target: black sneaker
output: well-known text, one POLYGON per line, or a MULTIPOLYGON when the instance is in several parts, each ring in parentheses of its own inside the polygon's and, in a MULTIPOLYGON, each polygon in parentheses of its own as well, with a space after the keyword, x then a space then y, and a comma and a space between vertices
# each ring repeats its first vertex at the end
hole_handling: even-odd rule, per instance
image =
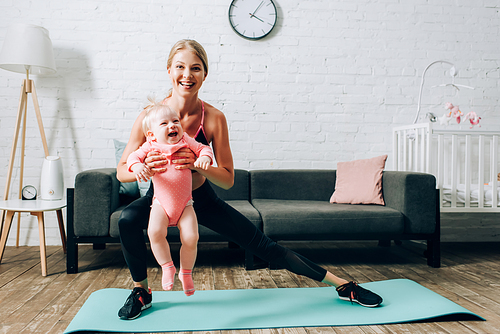
POLYGON ((340 299, 348 301, 355 302, 363 306, 368 307, 375 307, 381 304, 383 300, 380 296, 360 286, 355 282, 351 281, 336 288, 340 299))
POLYGON ((152 297, 151 290, 147 291, 143 288, 139 287, 135 287, 127 299, 123 307, 119 310, 118 315, 120 319, 127 320, 131 320, 135 319, 141 315, 142 311, 152 306, 152 297))

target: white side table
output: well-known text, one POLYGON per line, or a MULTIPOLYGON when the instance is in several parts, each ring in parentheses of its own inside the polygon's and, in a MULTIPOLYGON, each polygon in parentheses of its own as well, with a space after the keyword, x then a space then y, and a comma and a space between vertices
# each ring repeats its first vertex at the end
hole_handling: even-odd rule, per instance
POLYGON ((37 216, 38 220, 38 224, 40 244, 40 251, 42 276, 47 276, 47 269, 46 248, 45 239, 44 218, 43 213, 47 211, 56 211, 64 253, 66 253, 66 237, 63 220, 62 212, 62 208, 66 207, 66 199, 53 201, 47 200, 29 200, 11 199, 13 200, 0 201, 0 210, 6 210, 6 217, 1 229, 0 248, 0 264, 2 259, 11 225, 15 212, 28 212, 32 215, 37 216))

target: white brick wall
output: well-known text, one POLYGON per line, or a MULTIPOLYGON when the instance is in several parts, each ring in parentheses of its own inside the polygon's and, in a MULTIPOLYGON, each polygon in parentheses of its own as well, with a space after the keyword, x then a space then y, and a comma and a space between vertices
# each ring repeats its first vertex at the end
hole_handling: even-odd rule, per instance
MULTIPOLYGON (((499 102, 500 54, 500 3, 496 0, 458 1, 391 0, 321 1, 276 0, 279 16, 278 25, 269 37, 260 41, 247 41, 237 36, 229 26, 227 16, 230 0, 136 0, 130 1, 76 0, 3 0, 0 4, 0 42, 10 24, 18 22, 34 23, 48 28, 53 43, 58 72, 54 76, 35 78, 50 153, 60 155, 64 162, 66 187, 72 187, 77 172, 91 168, 115 166, 113 139, 126 141, 134 120, 149 94, 163 95, 170 87, 164 63, 170 48, 180 38, 194 38, 204 45, 209 55, 210 71, 200 97, 224 111, 228 120, 235 167, 250 169, 273 168, 335 168, 337 162, 386 154, 391 152, 391 130, 393 126, 411 123, 414 117, 421 73, 432 60, 444 59, 454 62, 460 70, 455 82, 476 87, 474 91, 462 89, 458 94, 449 89, 429 87, 446 82, 446 65, 436 65, 428 71, 424 93, 422 115, 430 109, 441 115, 443 104, 448 101, 459 104, 464 112, 475 110, 482 118, 483 129, 498 129, 500 124, 499 102)), ((0 189, 3 194, 22 75, 0 70, 0 169, 0 189)), ((25 184, 38 184, 43 153, 30 102, 25 184)), ((25 216, 22 221, 21 245, 34 245, 38 243, 35 219, 25 216)), ((60 244, 54 214, 47 213, 47 244, 60 244)), ((16 197, 19 172, 15 169, 11 197, 16 197)), ((14 244, 15 226, 8 244, 14 244)))

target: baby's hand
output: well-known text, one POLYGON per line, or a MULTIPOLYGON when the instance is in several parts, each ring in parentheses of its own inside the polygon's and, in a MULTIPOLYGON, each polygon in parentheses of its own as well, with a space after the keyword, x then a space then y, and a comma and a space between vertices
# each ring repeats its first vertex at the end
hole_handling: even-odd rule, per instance
POLYGON ((205 170, 207 170, 211 163, 211 158, 207 156, 200 156, 194 163, 194 167, 205 170))
POLYGON ((141 163, 134 163, 130 168, 134 174, 138 182, 143 182, 141 181, 147 182, 150 178, 151 173, 149 169, 145 164, 141 163))

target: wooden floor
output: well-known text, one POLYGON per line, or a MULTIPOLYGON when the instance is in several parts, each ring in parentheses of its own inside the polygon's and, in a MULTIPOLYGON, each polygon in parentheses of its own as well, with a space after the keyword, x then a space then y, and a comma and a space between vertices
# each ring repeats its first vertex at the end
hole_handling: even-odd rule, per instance
MULTIPOLYGON (((500 243, 442 243, 442 268, 436 269, 428 267, 421 255, 425 245, 419 243, 409 242, 387 248, 377 247, 376 242, 336 242, 332 243, 283 243, 289 247, 324 266, 338 276, 363 282, 400 278, 411 279, 483 317, 488 321, 447 321, 371 326, 296 328, 241 331, 221 331, 225 333, 462 333, 500 333, 500 243)), ((39 252, 37 247, 7 247, 0 269, 0 333, 62 333, 91 293, 102 288, 131 288, 131 279, 118 245, 110 245, 104 250, 93 250, 91 246, 80 246, 80 273, 69 275, 65 273, 65 256, 60 247, 48 246, 48 277, 41 277, 39 252)), ((229 289, 312 287, 323 285, 307 278, 300 277, 283 270, 270 270, 266 268, 248 271, 243 268, 243 252, 239 249, 228 249, 226 244, 200 244, 198 258, 194 276, 196 290, 229 289)), ((153 290, 161 290, 158 268, 152 255, 148 264, 150 283, 153 290)), ((178 259, 178 245, 173 245, 173 258, 178 259)), ((181 289, 178 280, 175 284, 175 290, 181 289)), ((336 298, 336 293, 332 288, 332 298, 336 298)))

